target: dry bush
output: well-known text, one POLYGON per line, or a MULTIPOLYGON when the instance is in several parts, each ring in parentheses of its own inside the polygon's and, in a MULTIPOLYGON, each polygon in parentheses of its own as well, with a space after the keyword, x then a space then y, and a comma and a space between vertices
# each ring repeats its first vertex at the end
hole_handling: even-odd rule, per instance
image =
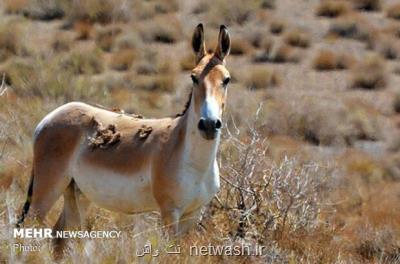
POLYGON ((371 55, 366 57, 356 65, 352 71, 352 74, 350 82, 350 86, 354 88, 374 89, 381 88, 385 87, 387 83, 388 75, 387 77, 386 65, 385 61, 381 57, 377 55, 371 55))
POLYGON ((273 34, 280 34, 284 31, 286 27, 286 23, 284 21, 280 20, 273 20, 270 24, 270 32, 273 34))
POLYGON ((76 75, 81 74, 86 74, 90 75, 94 74, 98 74, 104 71, 104 61, 102 57, 102 52, 98 49, 94 49, 87 51, 73 51, 69 54, 64 56, 61 60, 61 67, 67 71, 69 71, 76 75))
POLYGON ((373 37, 374 29, 370 26, 368 22, 360 17, 354 14, 351 14, 340 17, 332 23, 329 29, 328 35, 336 36, 340 37, 356 39, 362 41, 370 41, 373 37))
MULTIPOLYGON (((257 115, 254 120, 249 121, 247 135, 243 135, 232 123, 232 127, 228 128, 221 145, 221 189, 203 218, 203 223, 214 225, 224 237, 228 236, 231 241, 256 241, 270 248, 275 242, 283 251, 275 257, 282 260, 286 258, 285 250, 297 246, 300 254, 294 257, 295 259, 305 252, 301 248, 302 242, 298 243, 294 242, 289 246, 289 237, 304 234, 310 234, 319 228, 318 219, 320 211, 323 206, 320 198, 325 187, 329 172, 312 163, 301 165, 295 160, 285 158, 280 164, 272 164, 266 157, 268 143, 264 136, 258 132, 255 124, 262 120, 257 115)), ((305 235, 304 240, 311 239, 305 235)))
POLYGON ((186 53, 180 60, 180 67, 182 71, 188 71, 192 70, 195 66, 195 58, 192 53, 186 53))
POLYGON ((87 21, 79 20, 81 21, 76 21, 74 24, 74 32, 75 30, 77 37, 75 37, 79 40, 86 40, 90 38, 92 34, 93 30, 93 28, 92 24, 87 21))
POLYGON ((314 59, 313 63, 313 67, 317 70, 323 71, 332 70, 336 70, 347 69, 351 67, 354 63, 355 59, 349 55, 345 54, 337 54, 332 51, 328 50, 320 50, 314 59))
POLYGON ((315 96, 303 96, 299 97, 292 93, 290 95, 284 96, 267 101, 264 107, 265 123, 262 129, 268 135, 285 135, 299 140, 303 140, 314 145, 337 146, 345 146, 352 145, 359 140, 379 140, 384 138, 383 130, 388 126, 381 117, 380 113, 371 106, 362 102, 352 100, 344 103, 341 99, 330 96, 323 97, 315 96))
POLYGON ((131 16, 131 12, 132 8, 128 1, 120 0, 87 0, 85 1, 75 1, 65 2, 65 7, 64 8, 67 19, 71 22, 81 20, 88 21, 92 23, 97 22, 104 24, 118 21, 127 22, 131 16))
POLYGON ((383 32, 384 33, 391 35, 397 38, 400 38, 400 25, 396 23, 392 23, 384 29, 383 32))
POLYGON ((381 34, 380 36, 376 37, 369 43, 369 47, 373 49, 380 54, 381 54, 382 57, 390 60, 394 60, 400 57, 400 44, 398 40, 393 36, 386 34, 381 34))
POLYGON ((261 8, 268 9, 275 9, 276 7, 276 0, 262 0, 261 3, 261 8))
MULTIPOLYGON (((20 98, 49 98, 53 100, 60 100, 61 103, 73 100, 93 100, 101 98, 105 93, 95 94, 99 91, 90 85, 89 80, 83 77, 79 78, 76 76, 77 70, 70 65, 66 66, 63 58, 55 57, 51 59, 44 59, 38 58, 26 60, 20 59, 16 59, 8 63, 4 70, 7 77, 8 83, 11 87, 12 91, 16 93, 20 98)), ((79 67, 83 67, 86 71, 86 61, 83 65, 79 64, 79 67)), ((70 58, 68 55, 68 59, 74 60, 74 55, 70 58)))
POLYGON ((250 53, 252 49, 251 45, 246 38, 238 38, 236 37, 231 40, 231 47, 230 54, 233 55, 245 55, 250 53))
POLYGON ((175 87, 178 70, 178 66, 176 62, 172 59, 160 56, 156 53, 150 52, 143 55, 145 56, 139 62, 135 64, 135 68, 137 75, 133 77, 132 81, 135 87, 142 89, 146 91, 152 91, 169 92, 174 91, 175 87))
POLYGON ((304 31, 304 30, 299 29, 295 29, 286 33, 284 37, 285 38, 285 42, 289 45, 302 48, 306 48, 310 46, 311 42, 310 36, 309 33, 304 31))
POLYGON ((387 15, 389 18, 396 19, 400 20, 400 4, 396 4, 389 6, 387 10, 387 15))
POLYGON ((110 67, 115 70, 121 71, 125 71, 129 69, 130 69, 131 66, 134 60, 137 56, 136 51, 131 49, 125 49, 114 52, 112 55, 110 63, 110 67))
POLYGON ((294 48, 284 43, 275 43, 272 39, 267 37, 262 41, 261 46, 261 50, 255 53, 253 57, 254 62, 263 62, 284 63, 295 63, 300 61, 300 53, 294 48))
POLYGON ((10 14, 19 14, 23 13, 23 10, 27 7, 28 3, 28 0, 4 0, 4 9, 5 13, 10 14))
POLYGON ((61 33, 56 33, 58 34, 55 34, 54 38, 51 44, 51 45, 55 52, 60 52, 69 51, 73 45, 73 39, 65 34, 61 33))
POLYGON ((180 23, 174 15, 170 15, 163 17, 159 17, 141 25, 139 32, 144 42, 157 42, 169 44, 172 44, 176 42, 181 39, 182 35, 182 28, 180 23))
POLYGON ((61 19, 65 14, 65 8, 66 6, 64 1, 60 0, 5 0, 5 9, 6 13, 10 13, 23 14, 23 15, 33 19, 46 20, 61 19))
POLYGON ((249 73, 246 79, 246 86, 251 89, 259 89, 272 87, 279 86, 281 82, 281 78, 279 74, 273 69, 265 67, 259 66, 251 68, 247 69, 249 73))
POLYGON ((23 55, 26 51, 25 47, 22 42, 21 37, 21 28, 18 22, 11 21, 7 23, 0 25, 0 63, 13 55, 23 55))
POLYGON ((360 10, 367 11, 377 11, 381 10, 382 5, 382 1, 380 0, 351 0, 351 1, 355 8, 360 10))
POLYGON ((342 15, 348 13, 351 7, 350 6, 348 2, 344 1, 340 1, 328 0, 329 1, 324 1, 319 4, 317 8, 316 14, 319 16, 329 17, 330 18, 334 18, 342 15))
POLYGON ((242 25, 249 21, 260 6, 260 1, 254 0, 250 0, 245 2, 238 0, 230 1, 228 5, 224 0, 209 0, 211 7, 207 15, 207 19, 209 23, 216 26, 220 24, 233 25, 235 24, 242 25))
POLYGON ((134 49, 138 50, 142 48, 143 48, 143 43, 139 35, 135 32, 124 32, 123 34, 119 34, 117 35, 113 44, 112 50, 115 51, 127 49, 134 49))
POLYGON ((111 51, 112 46, 115 39, 122 31, 119 27, 105 27, 107 28, 102 28, 97 30, 95 39, 97 46, 103 50, 108 52, 111 51))

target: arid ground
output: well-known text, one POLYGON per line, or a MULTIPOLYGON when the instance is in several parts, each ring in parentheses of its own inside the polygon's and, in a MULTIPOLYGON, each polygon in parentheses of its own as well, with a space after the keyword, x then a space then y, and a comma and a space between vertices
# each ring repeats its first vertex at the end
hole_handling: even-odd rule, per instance
MULTIPOLYGON (((151 117, 171 116, 182 111, 191 88, 190 70, 195 64, 190 44, 191 35, 197 23, 204 23, 208 48, 215 48, 219 25, 226 24, 232 39, 231 55, 227 59, 227 67, 232 75, 218 161, 221 168, 221 190, 204 211, 200 223, 182 239, 174 242, 168 241, 163 234, 158 213, 132 216, 114 213, 92 206, 88 223, 88 230, 121 230, 123 237, 116 239, 76 240, 70 243, 63 263, 378 263, 400 263, 400 2, 395 0, 258 0, 240 1, 204 0, 198 1, 162 0, 0 0, 0 263, 52 263, 49 240, 13 239, 11 232, 25 200, 31 169, 33 132, 38 122, 51 110, 69 101, 81 101, 151 117), (249 246, 237 256, 190 256, 189 247, 202 246, 249 246), (158 256, 137 257, 136 250, 141 250, 146 242, 163 252, 158 256), (40 245, 40 252, 14 251, 12 245, 17 242, 40 245), (167 254, 162 250, 170 243, 178 243, 182 249, 181 254, 167 254), (260 257, 252 255, 257 245, 266 247, 260 257)), ((62 197, 48 217, 49 226, 53 225, 62 205, 62 197)))

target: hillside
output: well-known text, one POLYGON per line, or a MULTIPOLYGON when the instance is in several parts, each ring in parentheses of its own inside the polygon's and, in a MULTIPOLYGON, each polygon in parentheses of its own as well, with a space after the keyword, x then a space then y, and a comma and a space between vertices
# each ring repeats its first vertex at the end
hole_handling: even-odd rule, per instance
MULTIPOLYGON (((201 21, 205 26, 207 48, 214 49, 220 23, 228 27, 233 42, 226 66, 233 78, 229 88, 219 160, 221 171, 221 190, 204 212, 200 224, 179 242, 184 249, 183 254, 145 258, 145 262, 246 263, 400 263, 400 3, 395 0, 257 0, 241 1, 203 0, 199 1, 73 0, 1 0, 0 5, 0 178, 0 262, 52 263, 48 241, 42 241, 42 251, 29 253, 13 252, 9 232, 24 202, 30 174, 32 157, 32 134, 39 121, 51 110, 69 101, 81 101, 155 118, 174 115, 182 111, 191 88, 190 71, 194 66, 191 38, 195 26, 201 21), (244 252, 239 256, 190 257, 189 246, 209 245, 249 245, 252 251, 258 244, 266 247, 263 256, 250 256, 244 252)), ((67 262, 129 263, 142 261, 134 253, 148 241, 160 249, 168 244, 159 228, 159 215, 155 213, 133 216, 119 214, 92 207, 88 225, 93 230, 116 229, 122 231, 123 239, 114 240, 76 241, 70 245, 67 262)), ((49 225, 53 225, 61 206, 61 199, 48 218, 49 225)))

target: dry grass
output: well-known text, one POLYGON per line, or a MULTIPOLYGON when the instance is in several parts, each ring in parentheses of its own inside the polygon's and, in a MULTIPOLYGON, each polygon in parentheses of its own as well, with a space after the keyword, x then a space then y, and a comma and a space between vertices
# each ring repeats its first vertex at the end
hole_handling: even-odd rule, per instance
POLYGON ((344 1, 340 1, 328 0, 329 1, 324 1, 319 4, 315 13, 319 16, 334 18, 345 14, 349 12, 351 8, 348 2, 344 1))
POLYGON ((311 42, 311 41, 309 33, 303 30, 299 29, 295 29, 286 33, 284 37, 285 38, 285 42, 289 45, 302 48, 306 48, 310 46, 311 42))
POLYGON ((387 10, 387 16, 390 18, 400 20, 400 4, 395 4, 390 6, 389 6, 387 10))
POLYGON ((248 70, 249 74, 246 80, 246 86, 251 89, 261 89, 273 87, 278 86, 281 84, 281 79, 279 74, 274 69, 258 66, 260 67, 255 67, 251 69, 248 70))
POLYGON ((313 63, 313 67, 317 70, 323 71, 348 69, 349 68, 354 64, 355 60, 354 58, 347 54, 337 54, 332 51, 328 50, 320 50, 314 59, 313 63))
POLYGON ((386 86, 388 77, 387 74, 385 61, 379 56, 375 55, 371 55, 366 57, 356 65, 354 69, 352 70, 352 74, 350 84, 351 87, 356 88, 373 89, 382 88, 386 86))

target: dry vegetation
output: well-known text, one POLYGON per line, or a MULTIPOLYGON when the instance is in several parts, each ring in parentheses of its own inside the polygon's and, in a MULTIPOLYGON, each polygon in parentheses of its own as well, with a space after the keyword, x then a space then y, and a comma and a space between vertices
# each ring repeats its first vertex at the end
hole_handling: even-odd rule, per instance
MULTIPOLYGON (((86 1, 3 0, 0 7, 0 263, 52 263, 49 241, 36 241, 43 245, 41 253, 12 252, 10 245, 15 241, 8 235, 25 199, 32 157, 32 134, 36 125, 50 111, 68 101, 80 101, 118 108, 152 117, 173 115, 181 111, 189 92, 190 83, 189 72, 195 64, 189 45, 191 33, 196 23, 205 22, 207 48, 214 49, 218 25, 224 23, 228 25, 232 38, 232 55, 228 59, 227 66, 232 76, 218 161, 221 169, 221 190, 204 210, 200 224, 180 241, 183 254, 140 259, 134 253, 148 241, 161 250, 170 242, 164 237, 157 213, 133 216, 114 213, 95 207, 91 209, 88 226, 93 230, 121 229, 123 238, 104 240, 77 240, 71 243, 65 263, 178 263, 400 263, 400 95, 399 6, 396 1, 360 0, 321 1, 259 0, 229 2, 217 0, 187 1, 171 0, 131 1, 90 0, 86 1), (248 245, 252 252, 258 244, 266 247, 263 256, 225 256, 189 257, 189 246, 208 245, 248 245)), ((60 200, 48 218, 49 224, 53 224, 61 207, 60 200)))

